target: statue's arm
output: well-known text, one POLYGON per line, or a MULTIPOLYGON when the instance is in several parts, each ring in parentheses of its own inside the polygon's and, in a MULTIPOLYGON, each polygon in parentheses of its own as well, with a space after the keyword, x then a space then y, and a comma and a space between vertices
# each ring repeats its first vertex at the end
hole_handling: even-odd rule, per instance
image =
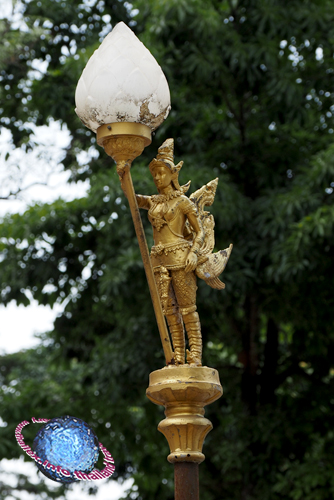
POLYGON ((195 232, 196 233, 191 250, 191 252, 195 253, 196 255, 198 254, 200 249, 203 244, 204 238, 204 232, 201 221, 197 215, 190 212, 187 216, 189 221, 195 232))
POLYGON ((149 210, 149 209, 151 205, 151 201, 150 196, 148 196, 136 194, 136 196, 138 207, 144 209, 149 210))

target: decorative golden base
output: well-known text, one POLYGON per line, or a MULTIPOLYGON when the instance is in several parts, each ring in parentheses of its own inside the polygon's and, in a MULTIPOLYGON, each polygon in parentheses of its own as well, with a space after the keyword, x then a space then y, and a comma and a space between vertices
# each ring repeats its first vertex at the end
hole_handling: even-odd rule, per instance
POLYGON ((167 458, 170 463, 185 462, 201 463, 205 458, 202 449, 205 437, 212 428, 211 422, 204 417, 204 407, 218 399, 223 393, 217 370, 207 367, 200 367, 184 365, 165 367, 150 374, 149 386, 146 392, 147 397, 155 404, 165 406, 165 413, 166 417, 158 426, 158 430, 164 434, 170 446, 170 454, 167 458))

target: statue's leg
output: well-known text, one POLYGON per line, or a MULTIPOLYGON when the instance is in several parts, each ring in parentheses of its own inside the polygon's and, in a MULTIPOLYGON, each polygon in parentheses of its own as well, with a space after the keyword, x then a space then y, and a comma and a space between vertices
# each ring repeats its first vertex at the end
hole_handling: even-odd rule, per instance
POLYGON ((187 333, 190 350, 187 350, 187 362, 201 367, 202 347, 202 342, 201 327, 198 314, 196 311, 196 292, 197 288, 196 281, 196 277, 194 272, 187 273, 183 270, 172 271, 171 273, 173 286, 178 304, 187 333))
POLYGON ((158 270, 155 270, 155 276, 164 314, 166 318, 172 339, 176 364, 185 364, 185 339, 184 328, 181 314, 179 310, 173 287, 171 285, 171 278, 168 271, 165 267, 161 266, 158 270))
POLYGON ((181 315, 179 311, 175 314, 166 314, 167 323, 168 323, 169 330, 171 334, 174 351, 175 357, 175 364, 185 364, 185 339, 184 328, 181 315))
POLYGON ((198 313, 195 311, 187 314, 183 314, 183 319, 187 332, 190 350, 191 351, 187 350, 187 360, 189 364, 194 364, 198 366, 202 366, 202 342, 201 327, 198 313))

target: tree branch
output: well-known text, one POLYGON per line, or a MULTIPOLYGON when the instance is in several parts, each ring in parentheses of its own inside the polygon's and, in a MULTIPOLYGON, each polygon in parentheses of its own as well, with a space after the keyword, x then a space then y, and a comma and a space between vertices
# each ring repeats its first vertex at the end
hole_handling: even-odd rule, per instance
POLYGON ((28 185, 23 188, 19 188, 15 191, 10 191, 8 195, 6 196, 0 196, 0 200, 9 200, 16 197, 21 193, 28 190, 29 189, 34 186, 39 185, 43 186, 47 186, 47 182, 43 182, 37 181, 28 185))

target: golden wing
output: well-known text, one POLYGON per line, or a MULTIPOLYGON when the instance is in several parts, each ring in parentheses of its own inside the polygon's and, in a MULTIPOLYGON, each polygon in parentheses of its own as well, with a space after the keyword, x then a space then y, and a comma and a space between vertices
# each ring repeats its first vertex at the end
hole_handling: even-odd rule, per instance
POLYGON ((204 210, 204 206, 210 206, 213 204, 218 183, 218 178, 211 181, 196 191, 190 196, 190 200, 196 204, 205 235, 203 244, 199 251, 198 260, 198 264, 196 268, 196 273, 199 278, 204 280, 210 287, 217 289, 225 289, 225 284, 217 278, 224 270, 233 247, 232 243, 227 249, 212 253, 215 245, 214 230, 215 223, 213 215, 209 212, 204 210))
POLYGON ((196 204, 198 208, 200 216, 204 213, 204 206, 210 206, 213 204, 215 196, 218 183, 218 178, 215 178, 190 195, 190 200, 196 204))
MULTIPOLYGON (((203 244, 199 251, 199 261, 202 262, 205 257, 211 253, 215 245, 214 234, 214 228, 215 224, 213 216, 209 212, 204 210, 204 206, 210 206, 213 204, 216 192, 218 181, 218 177, 204 185, 199 189, 190 195, 190 200, 197 206, 198 214, 202 224, 203 230, 205 235, 203 244)), ((187 221, 187 229, 189 234, 191 231, 191 227, 187 221)))

